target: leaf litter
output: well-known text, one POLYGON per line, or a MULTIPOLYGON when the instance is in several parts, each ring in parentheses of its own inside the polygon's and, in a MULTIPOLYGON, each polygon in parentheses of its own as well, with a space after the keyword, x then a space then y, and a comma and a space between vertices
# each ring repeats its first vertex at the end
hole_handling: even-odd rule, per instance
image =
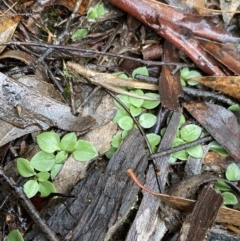
MULTIPOLYGON (((210 88, 221 92, 239 100, 238 76, 233 76, 238 74, 238 48, 234 43, 239 42, 239 36, 235 36, 223 28, 217 27, 210 21, 211 17, 204 16, 203 4, 188 1, 188 8, 183 8, 183 13, 157 2, 141 0, 137 2, 133 1, 126 4, 125 0, 121 1, 110 0, 109 2, 117 6, 128 13, 153 30, 164 39, 169 41, 169 45, 175 46, 174 53, 178 53, 177 49, 182 49, 185 55, 182 59, 186 60, 186 56, 195 63, 195 67, 201 69, 203 74, 210 75, 191 79, 210 88), (190 6, 195 6, 199 13, 203 15, 193 14, 190 6), (141 11, 140 6, 145 10, 143 15, 141 11), (148 10, 154 15, 149 17, 148 10), (199 40, 203 37, 208 40, 199 40), (222 42, 218 43, 212 41, 222 42)), ((103 155, 109 147, 109 143, 113 134, 108 135, 108 139, 103 137, 111 128, 111 133, 116 133, 116 125, 110 122, 117 108, 107 104, 103 110, 97 113, 95 108, 82 108, 82 116, 73 116, 69 106, 48 97, 49 94, 40 93, 38 89, 33 89, 27 85, 5 75, 4 71, 0 75, 0 109, 1 127, 4 126, 4 131, 0 131, 0 146, 26 134, 48 129, 52 127, 67 131, 86 132, 91 128, 96 128, 87 138, 94 140, 97 146, 100 141, 99 149, 103 155)), ((238 162, 239 158, 239 125, 234 114, 218 103, 208 103, 205 97, 196 97, 201 100, 196 101, 192 98, 184 96, 185 102, 178 99, 183 96, 178 76, 174 67, 163 66, 162 70, 156 67, 157 72, 161 74, 159 87, 156 83, 142 83, 138 81, 124 81, 112 75, 90 70, 74 63, 72 59, 67 65, 83 76, 91 79, 91 84, 99 85, 110 90, 127 94, 123 87, 159 90, 162 100, 162 105, 167 109, 179 111, 182 105, 200 125, 204 127, 213 138, 238 162)), ((117 36, 99 33, 97 43, 94 35, 88 34, 82 38, 94 40, 90 45, 86 44, 85 46, 100 49, 105 47, 102 40, 111 36, 108 44, 113 46, 116 56, 122 52, 128 52, 134 41, 128 31, 130 41, 126 42, 130 47, 119 47, 119 39, 113 40, 117 36)), ((0 38, 4 43, 11 39, 21 18, 17 16, 13 18, 1 16, 0 20, 6 23, 0 30, 0 38)), ((163 194, 165 202, 184 211, 189 207, 193 208, 193 201, 187 199, 181 200, 174 192, 171 196, 163 194)), ((239 226, 238 211, 221 207, 216 220, 220 222, 231 222, 239 226), (230 216, 235 218, 229 220, 230 216)), ((82 166, 74 175, 73 182, 59 190, 64 193, 68 193, 78 180, 86 175, 87 164, 82 166)), ((55 1, 55 4, 64 6, 72 12, 77 1, 64 1, 55 1)), ((63 57, 87 57, 82 53, 74 53, 63 48, 63 57)), ((107 57, 99 62, 103 63, 103 67, 116 68, 118 62, 106 61, 107 57)), ((13 50, 5 50, 0 57, 0 59, 15 58, 13 50)), ((88 1, 83 1, 77 12, 82 14, 89 8, 88 1)), ((15 59, 27 59, 22 50, 18 49, 15 59)), ((65 182, 74 163, 71 164, 67 172, 63 172, 62 178, 65 174, 65 179, 60 179, 59 183, 65 182)), ((42 7, 51 6, 51 2, 44 3, 38 0, 35 6, 42 7)), ((179 62, 179 58, 162 58, 163 62, 179 62)), ((85 92, 85 87, 79 84, 79 76, 73 84, 85 92)), ((229 24, 233 15, 224 14, 224 22, 229 24)), ((85 18, 81 27, 90 28, 91 24, 85 18)), ((226 10, 236 10, 238 4, 225 6, 226 10)), ((18 5, 28 8, 28 1, 19 1, 18 5)), ((48 31, 48 42, 54 41, 54 35, 48 31)), ((40 54, 47 45, 38 48, 36 45, 36 53, 40 54)), ((36 60, 34 58, 23 63, 30 65, 36 60)), ((169 50, 164 43, 163 48, 164 55, 169 50)), ((141 46, 132 51, 139 55, 141 46)), ((96 57, 91 52, 92 62, 96 62, 96 57)), ((37 73, 37 68, 35 74, 39 76, 43 74, 42 70, 37 73)), ((139 98, 144 96, 137 95, 133 92, 132 96, 139 98)), ((63 9, 59 9, 59 16, 64 13, 63 9)), ((162 57, 160 51, 155 59, 162 57)), ((42 77, 44 81, 49 81, 46 77, 42 77)), ((117 33, 122 37, 122 30, 117 33)), ((174 1, 166 1, 174 5, 174 1)), ((54 51, 50 56, 54 59, 54 51)), ((162 195, 154 193, 158 198, 162 195)), ((178 6, 182 7, 181 3, 177 2, 178 6)), ((35 31, 31 27, 31 34, 35 31)), ((160 42, 151 40, 155 44, 160 42)), ((3 46, 1 52, 7 47, 3 46)), ((160 76, 155 73, 155 78, 160 76)), ((139 22, 134 26, 140 26, 139 22)), ((144 40, 140 43, 144 46, 144 40)), ((106 52, 110 48, 106 46, 106 52)), ((80 90, 75 88, 76 93, 80 90)), ((135 43, 134 47, 139 45, 135 43)))

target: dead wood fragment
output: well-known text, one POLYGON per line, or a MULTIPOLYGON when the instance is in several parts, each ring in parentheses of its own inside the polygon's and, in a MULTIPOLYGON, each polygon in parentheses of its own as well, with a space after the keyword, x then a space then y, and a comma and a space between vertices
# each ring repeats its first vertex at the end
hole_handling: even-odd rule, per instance
POLYGON ((184 222, 180 232, 179 241, 203 241, 209 229, 211 229, 217 215, 218 211, 221 206, 223 202, 223 198, 221 194, 216 192, 213 188, 209 186, 205 186, 198 197, 192 213, 187 216, 184 222))
POLYGON ((45 96, 34 90, 29 88, 23 84, 10 78, 5 75, 0 73, 0 118, 18 127, 23 128, 31 126, 35 126, 40 127, 44 130, 48 129, 51 126, 56 126, 63 130, 74 131, 83 131, 89 128, 93 124, 95 120, 91 116, 81 117, 77 117, 72 115, 69 107, 63 104, 45 96))
MULTIPOLYGON (((109 239, 128 216, 129 212, 133 209, 138 197, 139 187, 133 184, 126 172, 126 168, 133 168, 141 180, 144 181, 144 173, 148 163, 144 147, 144 140, 137 130, 133 130, 120 147, 111 159, 104 173, 99 172, 93 168, 89 171, 86 177, 77 184, 71 194, 77 197, 74 199, 67 199, 64 204, 61 204, 56 207, 51 209, 45 216, 50 227, 62 236, 67 238, 71 238, 71 241, 101 241, 109 239)), ((25 240, 37 241, 46 241, 46 239, 42 236, 36 228, 26 236, 25 240)))
POLYGON ((210 230, 206 236, 206 237, 205 241, 219 241, 217 240, 226 241, 239 241, 239 235, 224 229, 220 226, 216 226, 215 224, 211 231, 210 230))
MULTIPOLYGON (((136 217, 128 233, 127 237, 125 241, 134 241, 139 240, 150 241, 161 240, 164 236, 167 230, 165 223, 159 216, 159 212, 161 213, 164 208, 165 208, 165 204, 161 202, 153 196, 143 192, 143 199, 141 203, 136 217)), ((168 160, 171 155, 167 155, 154 159, 154 164, 159 170, 157 177, 158 181, 157 182, 155 171, 152 165, 149 168, 146 178, 146 186, 157 192, 159 192, 158 182, 160 183, 160 187, 164 190, 167 178, 168 172, 168 160)), ((177 127, 181 114, 176 112, 175 111, 167 128, 160 145, 159 150, 162 150, 171 147, 172 142, 175 137, 177 127)))
MULTIPOLYGON (((159 79, 159 93, 161 97, 161 101, 163 106, 168 108, 171 110, 178 111, 179 109, 179 104, 178 99, 183 96, 183 92, 182 87, 180 83, 180 75, 179 71, 173 75, 172 72, 175 68, 172 66, 163 66, 162 69, 161 75, 159 79)), ((169 42, 165 41, 163 48, 164 53, 163 57, 163 61, 168 62, 174 61, 178 62, 179 60, 178 52, 176 48, 169 43, 169 42)))

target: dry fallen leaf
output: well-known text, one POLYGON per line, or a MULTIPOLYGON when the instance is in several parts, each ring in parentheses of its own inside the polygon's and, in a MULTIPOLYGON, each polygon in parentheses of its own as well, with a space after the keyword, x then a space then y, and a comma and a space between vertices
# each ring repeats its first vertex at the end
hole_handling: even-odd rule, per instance
MULTIPOLYGON (((69 11, 72 11, 73 10, 75 5, 77 1, 78 0, 55 0, 54 2, 52 1, 48 1, 45 5, 45 6, 49 6, 54 4, 55 5, 62 5, 69 9, 69 11)), ((82 13, 86 12, 87 6, 88 8, 89 2, 91 0, 82 0, 81 5, 80 3, 80 7, 78 11, 79 14, 84 14, 82 13)))
POLYGON ((222 16, 225 23, 225 24, 229 24, 231 20, 234 15, 234 13, 224 13, 224 11, 229 11, 233 12, 237 10, 240 4, 240 1, 235 1, 227 0, 229 1, 224 0, 220 0, 220 2, 221 10, 223 11, 222 16))
POLYGON ((239 75, 240 75, 240 58, 239 51, 237 46, 231 43, 223 44, 221 44, 214 42, 202 40, 199 40, 201 44, 202 47, 211 55, 215 58, 221 63, 225 65, 228 69, 239 75))
POLYGON ((205 102, 199 102, 192 101, 188 102, 183 102, 183 106, 211 135, 235 160, 240 162, 240 127, 238 123, 237 119, 233 113, 225 108, 221 106, 205 102))
MULTIPOLYGON (((8 42, 12 37, 18 24, 20 20, 20 17, 18 16, 1 16, 0 19, 0 43, 8 42)), ((4 50, 6 46, 2 45, 0 45, 0 53, 4 50)))
POLYGON ((187 81, 193 80, 198 82, 212 89, 216 90, 240 100, 240 76, 203 76, 205 77, 189 78, 187 81))

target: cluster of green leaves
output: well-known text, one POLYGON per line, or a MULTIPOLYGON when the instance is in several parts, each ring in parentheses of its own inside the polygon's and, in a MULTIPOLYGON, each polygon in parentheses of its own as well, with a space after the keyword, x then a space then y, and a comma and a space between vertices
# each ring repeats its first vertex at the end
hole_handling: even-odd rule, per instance
MULTIPOLYGON (((186 120, 184 116, 182 115, 180 119, 176 136, 172 144, 172 147, 174 147, 185 144, 191 142, 192 142, 198 139, 202 133, 202 128, 197 125, 193 124, 186 124, 186 120)), ((190 147, 185 150, 179 151, 172 154, 170 160, 169 158, 169 163, 174 163, 178 160, 184 161, 187 160, 189 155, 196 158, 202 158, 203 154, 203 150, 201 145, 195 145, 197 146, 190 147)), ((161 132, 162 133, 164 132, 164 128, 161 132)))
MULTIPOLYGON (((190 78, 201 77, 202 75, 199 71, 195 70, 189 70, 189 68, 187 67, 185 67, 181 69, 180 74, 180 81, 182 86, 186 86, 186 82, 185 80, 190 78)), ((198 84, 198 82, 194 81, 188 81, 187 84, 193 86, 198 84)))
POLYGON ((33 156, 31 160, 29 161, 23 158, 17 158, 17 169, 21 176, 26 178, 33 177, 33 179, 29 180, 25 183, 23 187, 24 191, 28 198, 35 196, 39 192, 42 197, 46 197, 51 193, 56 191, 55 187, 49 179, 53 180, 61 169, 69 154, 73 154, 74 159, 77 161, 87 161, 92 159, 96 157, 98 153, 95 147, 90 143, 86 141, 82 140, 77 141, 77 137, 75 133, 69 133, 63 136, 61 141, 59 135, 54 132, 45 132, 37 135, 37 142, 41 150, 33 156))
MULTIPOLYGON (((88 21, 94 21, 98 18, 104 15, 106 11, 105 10, 104 5, 102 3, 92 7, 90 7, 87 12, 87 17, 88 21)), ((73 41, 77 39, 79 39, 87 35, 88 34, 88 30, 85 28, 80 28, 75 31, 71 37, 72 42, 73 41)))
POLYGON ((73 41, 77 39, 79 39, 87 35, 88 34, 88 30, 85 28, 79 28, 81 29, 77 29, 73 34, 71 37, 72 42, 73 41))
POLYGON ((88 9, 87 14, 88 20, 95 20, 100 17, 104 15, 106 11, 105 10, 104 6, 101 2, 101 4, 99 4, 93 7, 91 7, 88 9))
MULTIPOLYGON (((153 127, 156 122, 157 118, 154 114, 150 113, 146 113, 147 111, 155 108, 160 104, 160 100, 146 100, 139 98, 131 97, 124 95, 116 95, 122 103, 123 102, 128 109, 132 116, 136 118, 141 126, 146 129, 153 127)), ((127 111, 117 102, 115 100, 115 103, 118 109, 114 118, 113 117, 113 122, 118 124, 122 131, 121 134, 116 134, 113 138, 110 150, 105 154, 109 159, 117 149, 122 141, 128 134, 131 129, 135 127, 134 121, 129 115, 127 111)), ((155 134, 150 132, 147 137, 154 153, 155 149, 156 151, 156 146, 160 143, 160 135, 155 134)), ((132 93, 134 93, 139 95, 143 95, 156 98, 160 98, 159 94, 151 92, 144 93, 141 89, 124 89, 132 93)), ((144 75, 148 76, 148 71, 146 67, 142 67, 135 69, 132 73, 133 79, 136 74, 144 75)), ((130 81, 132 80, 124 74, 117 76, 121 78, 127 79, 130 81)))
MULTIPOLYGON (((215 189, 219 190, 221 193, 224 199, 224 205, 236 205, 238 202, 238 200, 236 196, 232 193, 233 191, 229 185, 223 181, 222 180, 218 180, 218 181, 215 185, 215 189)), ((240 181, 240 168, 237 164, 233 163, 227 167, 226 174, 227 181, 228 180, 234 182, 236 182, 240 181)))

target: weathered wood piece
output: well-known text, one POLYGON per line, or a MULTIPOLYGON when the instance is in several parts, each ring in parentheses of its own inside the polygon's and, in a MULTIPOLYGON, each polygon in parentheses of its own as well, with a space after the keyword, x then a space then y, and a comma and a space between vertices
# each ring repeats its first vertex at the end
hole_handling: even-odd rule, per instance
MULTIPOLYGON (((152 241, 158 241, 162 239, 165 234, 167 230, 163 221, 159 217, 159 207, 164 207, 165 205, 157 198, 148 193, 143 192, 143 199, 140 206, 134 221, 129 232, 125 241, 133 241, 137 240, 152 241)), ((160 145, 159 150, 160 151, 171 147, 172 142, 175 136, 176 130, 181 114, 176 112, 175 112, 172 117, 160 145)), ((167 161, 171 155, 167 155, 154 159, 154 163, 160 167, 160 175, 159 181, 166 182, 168 165, 167 161)), ((159 189, 157 184, 156 177, 154 170, 152 166, 150 166, 148 171, 145 185, 152 190, 159 192, 159 189)), ((161 188, 165 187, 165 183, 161 183, 161 188)))
POLYGON ((192 213, 187 216, 183 224, 180 232, 179 241, 200 241, 204 240, 208 230, 211 228, 216 218, 218 211, 221 206, 223 202, 223 198, 221 194, 216 192, 213 188, 208 185, 204 187, 200 194, 192 212, 192 213))
MULTIPOLYGON (((79 182, 70 194, 76 196, 76 198, 68 198, 64 203, 59 205, 48 212, 44 217, 51 228, 67 240, 76 241, 95 241, 99 241, 108 240, 127 217, 130 211, 134 206, 138 198, 137 196, 140 189, 132 181, 126 173, 127 168, 133 168, 140 180, 144 182, 144 173, 148 164, 147 157, 145 153, 145 145, 144 140, 137 130, 133 130, 123 143, 120 148, 111 159, 104 173, 97 170, 91 169, 86 177, 79 182)), ((27 235, 24 240, 39 241, 44 241, 47 239, 38 232, 36 228, 27 235)))
MULTIPOLYGON (((171 110, 178 111, 179 111, 179 103, 178 99, 183 96, 183 92, 182 87, 180 81, 180 71, 179 71, 173 75, 174 67, 175 66, 163 66, 161 75, 159 79, 159 93, 161 97, 161 101, 163 106, 166 107, 171 110)), ((178 62, 180 58, 179 57, 177 49, 171 44, 167 41, 165 41, 163 50, 164 51, 163 60, 163 61, 168 62, 174 62, 174 61, 178 62)))
POLYGON ((224 229, 223 230, 222 226, 215 226, 217 227, 213 227, 211 231, 210 230, 206 236, 205 241, 239 241, 240 239, 240 235, 224 229))

